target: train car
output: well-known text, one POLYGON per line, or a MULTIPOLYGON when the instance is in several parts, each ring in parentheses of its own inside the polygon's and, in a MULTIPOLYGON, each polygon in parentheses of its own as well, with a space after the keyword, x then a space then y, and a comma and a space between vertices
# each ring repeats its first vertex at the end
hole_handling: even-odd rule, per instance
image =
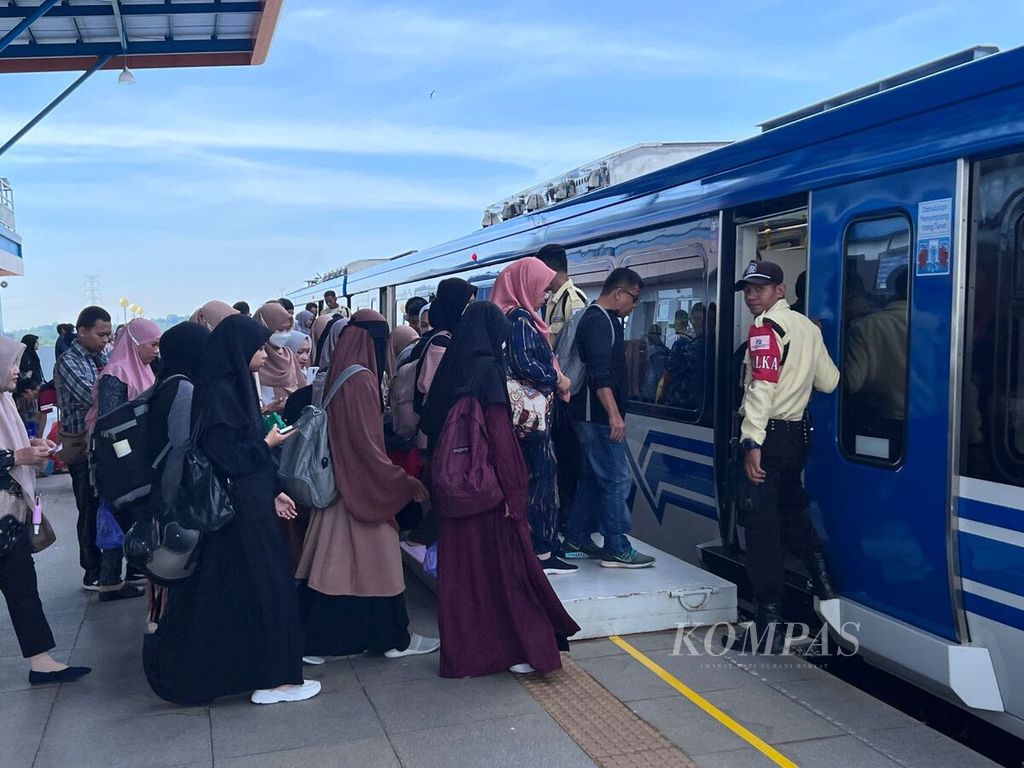
MULTIPOLYGON (((487 287, 504 263, 555 242, 567 246, 573 279, 593 297, 611 268, 628 265, 647 283, 626 328, 630 381, 628 448, 634 476, 634 535, 742 584, 743 544, 730 513, 730 453, 740 389, 736 360, 751 318, 732 290, 734 282, 750 259, 776 260, 786 270, 789 300, 820 323, 827 347, 844 375, 837 392, 812 399, 813 445, 804 477, 841 598, 816 607, 834 628, 853 621, 860 651, 869 660, 980 715, 1008 731, 1024 737, 1024 373, 1019 366, 1024 355, 1024 50, 973 49, 767 124, 761 134, 651 174, 488 227, 465 237, 347 276, 344 291, 352 307, 375 306, 395 322, 407 297, 428 294, 445 275, 460 275, 487 287)), ((295 291, 295 303, 342 286, 340 280, 295 291)), ((806 582, 795 565, 790 582, 798 589, 806 582)))

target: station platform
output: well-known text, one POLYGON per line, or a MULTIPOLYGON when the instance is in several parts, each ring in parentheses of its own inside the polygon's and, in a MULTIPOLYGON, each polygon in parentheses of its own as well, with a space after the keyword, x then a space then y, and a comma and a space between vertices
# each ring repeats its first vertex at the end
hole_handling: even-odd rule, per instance
MULTIPOLYGON (((947 766, 990 768, 994 763, 833 676, 799 657, 756 657, 722 649, 718 636, 725 628, 697 627, 688 637, 695 654, 674 630, 573 641, 562 670, 545 678, 504 674, 465 680, 440 679, 437 654, 395 660, 361 655, 305 667, 305 676, 321 680, 324 692, 308 702, 257 707, 244 696, 226 697, 210 705, 184 708, 161 701, 149 689, 140 663, 145 600, 103 604, 80 588, 74 504, 68 476, 44 479, 39 484, 59 541, 36 558, 43 604, 57 641, 56 657, 95 670, 80 682, 31 688, 6 608, 0 608, 0 730, 5 736, 0 756, 1 768, 361 768, 536 767, 698 766, 702 768, 769 766, 916 768, 947 766)), ((436 598, 417 579, 408 577, 406 596, 412 631, 437 636, 436 598)))
MULTIPOLYGON (((550 582, 568 612, 581 628, 576 640, 668 630, 684 627, 708 626, 737 621, 737 596, 736 585, 636 539, 639 550, 656 557, 654 567, 633 570, 602 568, 596 560, 573 561, 579 566, 578 572, 551 577, 550 582)), ((436 592, 435 579, 422 568, 426 550, 424 546, 402 542, 403 558, 408 569, 422 579, 431 591, 436 592)))

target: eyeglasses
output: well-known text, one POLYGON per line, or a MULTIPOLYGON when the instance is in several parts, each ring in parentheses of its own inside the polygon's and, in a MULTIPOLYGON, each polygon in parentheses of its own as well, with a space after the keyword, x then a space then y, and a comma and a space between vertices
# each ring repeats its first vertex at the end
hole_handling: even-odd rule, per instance
POLYGON ((639 292, 635 294, 623 288, 618 289, 627 294, 632 300, 633 304, 638 303, 640 296, 639 292))

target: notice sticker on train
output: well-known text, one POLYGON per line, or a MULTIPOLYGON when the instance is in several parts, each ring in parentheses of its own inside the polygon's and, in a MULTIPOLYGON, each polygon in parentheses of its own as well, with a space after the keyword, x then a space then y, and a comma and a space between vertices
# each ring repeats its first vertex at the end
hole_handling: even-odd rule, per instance
POLYGON ((916 276, 931 276, 950 275, 951 264, 952 198, 943 199, 920 202, 918 206, 918 228, 917 251, 915 257, 916 276))

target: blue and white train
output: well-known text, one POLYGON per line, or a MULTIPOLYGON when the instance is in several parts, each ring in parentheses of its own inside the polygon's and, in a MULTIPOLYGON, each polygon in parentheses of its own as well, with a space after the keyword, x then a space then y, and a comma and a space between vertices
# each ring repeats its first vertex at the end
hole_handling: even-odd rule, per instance
POLYGON ((568 248, 572 278, 593 297, 610 269, 625 265, 639 272, 647 284, 626 329, 631 380, 628 446, 635 477, 634 532, 643 540, 742 583, 742 547, 728 508, 730 446, 740 378, 734 361, 751 317, 733 292, 734 279, 753 257, 774 260, 786 269, 790 300, 820 322, 826 343, 845 376, 835 393, 812 400, 813 446, 804 477, 841 597, 818 608, 830 625, 856 622, 860 650, 869 660, 976 713, 1008 731, 1024 737, 1024 340, 1024 50, 974 49, 909 74, 768 123, 761 134, 656 172, 496 224, 459 239, 292 293, 295 303, 318 299, 328 287, 346 296, 351 308, 372 307, 399 322, 406 298, 430 293, 445 276, 460 275, 487 287, 504 263, 557 241, 568 248))

